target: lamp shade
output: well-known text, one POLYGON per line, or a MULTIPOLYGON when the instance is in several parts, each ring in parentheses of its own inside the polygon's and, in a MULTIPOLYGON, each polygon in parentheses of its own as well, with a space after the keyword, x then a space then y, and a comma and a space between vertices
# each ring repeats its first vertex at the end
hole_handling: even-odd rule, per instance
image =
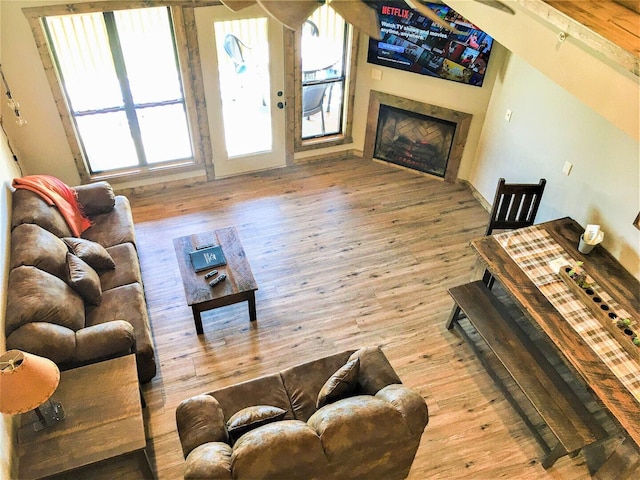
POLYGON ((48 359, 42 357, 17 350, 10 350, 0 356, 0 413, 15 414, 27 412, 36 408, 45 402, 52 396, 60 381, 60 372, 55 363, 48 359))

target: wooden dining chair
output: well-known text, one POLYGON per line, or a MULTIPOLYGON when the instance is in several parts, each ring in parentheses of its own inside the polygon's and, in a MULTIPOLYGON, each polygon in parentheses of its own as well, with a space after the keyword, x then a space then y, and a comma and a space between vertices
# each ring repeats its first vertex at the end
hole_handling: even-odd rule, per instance
POLYGON ((510 230, 533 225, 540 203, 546 183, 546 179, 541 179, 538 184, 507 184, 504 178, 500 178, 496 191, 489 222, 485 235, 490 235, 493 230, 503 229, 510 230))
MULTIPOLYGON (((546 179, 540 179, 539 184, 507 184, 504 178, 500 178, 496 190, 489 221, 485 235, 489 235, 495 230, 511 230, 534 225, 535 219, 546 183, 546 179)), ((490 289, 493 285, 495 279, 486 269, 482 280, 490 289)))

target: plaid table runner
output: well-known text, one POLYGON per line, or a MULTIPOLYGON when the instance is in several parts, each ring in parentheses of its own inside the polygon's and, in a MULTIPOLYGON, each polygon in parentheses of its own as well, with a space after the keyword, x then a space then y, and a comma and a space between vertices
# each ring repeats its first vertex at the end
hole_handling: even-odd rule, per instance
MULTIPOLYGON (((556 309, 611 370, 612 372, 631 393, 640 405, 640 366, 620 345, 615 339, 599 322, 585 305, 568 288, 549 263, 561 258, 565 265, 575 266, 577 260, 573 258, 540 226, 534 226, 494 235, 496 240, 556 309)), ((620 318, 631 316, 596 283, 590 281, 590 287, 617 313, 620 318)))

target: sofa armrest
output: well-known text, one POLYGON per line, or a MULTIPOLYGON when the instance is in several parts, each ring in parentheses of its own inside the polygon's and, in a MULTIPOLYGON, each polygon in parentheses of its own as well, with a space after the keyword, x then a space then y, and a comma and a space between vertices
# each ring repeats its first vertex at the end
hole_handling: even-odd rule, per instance
POLYGON ((359 358, 360 362, 360 367, 357 379, 358 383, 357 390, 358 393, 369 395, 374 395, 383 388, 391 384, 401 384, 402 382, 384 354, 379 347, 370 346, 359 349, 350 356, 349 359, 359 358))
POLYGON ((96 359, 129 353, 133 351, 135 343, 135 335, 133 327, 129 322, 122 320, 116 320, 79 329, 76 333, 76 359, 81 362, 85 362, 96 359))
POLYGON ((206 443, 213 442, 218 442, 229 443, 229 439, 223 412, 217 400, 210 395, 205 394, 201 394, 182 401, 176 409, 176 419, 178 430, 183 452, 185 458, 197 447, 206 443))
POLYGON ((45 357, 50 359, 57 364, 62 364, 73 361, 75 357, 76 347, 76 335, 74 331, 66 327, 52 323, 40 322, 33 322, 22 325, 12 332, 7 338, 6 343, 7 349, 14 349, 23 350, 33 354, 45 357))
POLYGON ((394 384, 386 387, 377 392, 375 396, 390 403, 399 411, 406 422, 412 435, 421 435, 425 428, 428 422, 428 407, 423 397, 414 390, 403 385, 398 384, 394 384))
POLYGON ((78 201, 82 207, 86 215, 93 215, 111 212, 115 205, 115 195, 110 183, 103 181, 78 186, 73 188, 77 194, 78 201))
POLYGON ((200 480, 204 479, 213 480, 232 480, 231 465, 231 459, 232 449, 228 444, 221 442, 208 442, 193 449, 186 459, 184 474, 184 480, 196 479, 200 480))

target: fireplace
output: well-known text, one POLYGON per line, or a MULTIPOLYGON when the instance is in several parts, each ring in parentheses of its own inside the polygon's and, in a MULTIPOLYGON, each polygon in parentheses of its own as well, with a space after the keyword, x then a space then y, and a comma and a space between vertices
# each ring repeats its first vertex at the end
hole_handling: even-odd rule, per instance
POLYGON ((372 90, 370 97, 367 128, 365 139, 364 157, 376 159, 436 176, 450 182, 455 182, 465 144, 472 115, 465 113, 372 90))

